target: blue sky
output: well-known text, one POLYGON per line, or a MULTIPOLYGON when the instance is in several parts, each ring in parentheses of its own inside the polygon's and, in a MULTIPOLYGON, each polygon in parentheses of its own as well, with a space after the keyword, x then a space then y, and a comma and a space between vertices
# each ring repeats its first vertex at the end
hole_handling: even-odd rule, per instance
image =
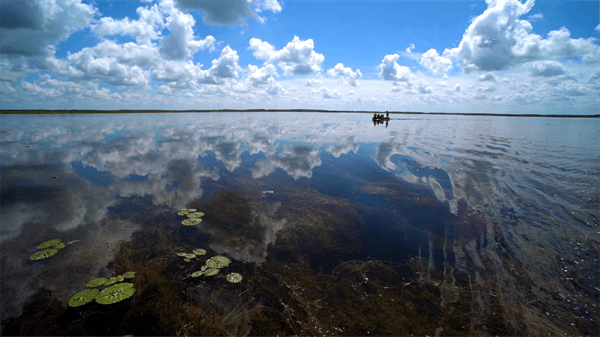
POLYGON ((0 0, 0 109, 234 109, 291 108, 447 112, 581 114, 598 114, 600 107, 600 26, 597 1, 378 1, 182 0, 109 1, 59 0, 0 0))

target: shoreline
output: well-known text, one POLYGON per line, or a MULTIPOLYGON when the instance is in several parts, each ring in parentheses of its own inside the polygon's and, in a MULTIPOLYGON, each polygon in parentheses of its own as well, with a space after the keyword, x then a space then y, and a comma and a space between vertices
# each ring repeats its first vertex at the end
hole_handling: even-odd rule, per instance
POLYGON ((223 109, 201 110, 50 110, 28 109, 7 109, 5 110, 0 110, 0 114, 90 114, 113 113, 211 113, 246 112, 250 113, 257 112, 297 112, 320 113, 361 113, 368 114, 389 112, 394 115, 437 115, 460 116, 482 116, 505 117, 538 117, 561 118, 600 118, 600 114, 588 115, 567 115, 563 114, 557 115, 535 114, 518 114, 496 113, 470 113, 448 112, 419 112, 397 111, 364 111, 342 110, 297 109, 223 109))

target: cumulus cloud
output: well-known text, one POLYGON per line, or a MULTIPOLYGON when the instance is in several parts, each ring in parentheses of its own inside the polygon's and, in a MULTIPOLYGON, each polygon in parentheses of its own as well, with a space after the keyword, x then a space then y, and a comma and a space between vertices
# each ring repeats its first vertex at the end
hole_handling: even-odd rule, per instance
POLYGON ((410 44, 408 48, 406 48, 406 52, 408 53, 412 53, 412 51, 415 47, 414 44, 410 44))
POLYGON ((357 86, 357 80, 361 78, 362 74, 358 68, 354 73, 350 67, 344 67, 343 63, 339 63, 333 68, 328 70, 327 73, 332 76, 337 76, 341 77, 345 81, 352 86, 357 86))
POLYGON ((232 49, 227 45, 222 51, 218 59, 212 61, 212 65, 209 71, 209 74, 219 79, 229 78, 233 78, 238 77, 238 72, 240 68, 238 64, 239 58, 236 51, 232 49))
POLYGON ((543 14, 539 13, 536 14, 528 16, 528 20, 532 22, 543 19, 543 14))
POLYGON ((194 40, 193 26, 195 25, 195 20, 192 15, 180 11, 172 7, 166 22, 166 26, 171 34, 160 38, 160 46, 159 50, 164 57, 170 59, 183 59, 193 56, 198 50, 210 49, 214 49, 215 37, 209 36, 202 40, 194 40))
POLYGON ((492 74, 490 73, 486 73, 481 75, 477 78, 477 80, 482 82, 489 81, 495 81, 495 76, 492 74))
POLYGON ((175 0, 177 7, 184 11, 201 10, 204 14, 203 21, 210 24, 229 25, 244 24, 246 18, 260 19, 256 12, 270 11, 277 13, 282 10, 281 6, 277 0, 255 0, 251 1, 245 0, 230 0, 208 1, 186 0, 175 0))
POLYGON ((0 3, 0 11, 2 18, 0 22, 0 54, 14 54, 30 56, 44 56, 53 55, 57 44, 67 38, 71 33, 88 27, 96 13, 96 9, 91 5, 85 4, 78 0, 67 0, 63 1, 51 0, 38 1, 28 0, 5 0, 0 3))
POLYGON ((328 99, 339 99, 340 97, 340 95, 338 91, 334 89, 333 90, 323 86, 320 90, 321 94, 322 92, 322 97, 328 99))
POLYGON ((277 72, 275 66, 271 64, 267 64, 263 67, 260 68, 257 66, 249 64, 247 67, 247 73, 245 79, 250 82, 253 86, 257 86, 269 84, 274 82, 274 76, 277 76, 277 72))
POLYGON ((532 62, 531 76, 549 77, 561 75, 565 73, 563 66, 559 63, 554 61, 540 61, 536 62, 532 62))
POLYGON ((380 70, 380 76, 389 81, 399 81, 408 82, 412 76, 411 72, 409 68, 405 66, 401 66, 396 62, 399 58, 399 54, 393 54, 389 55, 386 55, 378 67, 380 70))
POLYGON ((439 56, 438 52, 434 49, 430 49, 425 53, 423 54, 421 59, 419 63, 426 68, 436 75, 445 74, 451 69, 453 68, 451 60, 445 57, 439 56))
POLYGON ((92 25, 91 30, 96 34, 100 36, 122 35, 133 36, 138 44, 150 44, 152 40, 158 39, 161 35, 161 31, 164 25, 163 15, 156 4, 149 8, 145 7, 138 7, 136 11, 139 16, 138 20, 131 20, 127 17, 120 20, 116 20, 110 17, 101 18, 98 23, 92 25))
POLYGON ((546 39, 532 32, 532 26, 528 21, 518 19, 523 15, 529 12, 534 4, 534 0, 529 0, 523 3, 517 0, 498 1, 494 0, 487 0, 488 8, 479 16, 475 18, 464 34, 458 47, 451 49, 446 49, 443 54, 446 57, 452 57, 462 60, 463 70, 467 72, 472 70, 491 71, 506 69, 530 61, 570 57, 580 57, 586 62, 597 60, 600 53, 600 47, 594 43, 594 38, 582 39, 584 38, 572 39, 568 30, 564 26, 560 30, 550 31, 546 39))
POLYGON ((279 66, 284 70, 284 74, 289 75, 293 74, 298 75, 305 75, 322 70, 320 66, 324 59, 324 55, 314 52, 314 43, 312 39, 300 40, 298 36, 294 36, 293 40, 280 50, 275 50, 275 47, 266 42, 256 38, 251 38, 249 49, 253 51, 253 55, 258 59, 266 60, 266 62, 278 62, 279 66))

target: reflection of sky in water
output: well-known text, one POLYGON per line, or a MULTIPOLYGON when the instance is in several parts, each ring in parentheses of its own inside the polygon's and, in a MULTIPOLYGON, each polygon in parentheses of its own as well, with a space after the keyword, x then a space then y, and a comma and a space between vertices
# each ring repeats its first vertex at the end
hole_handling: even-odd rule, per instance
MULTIPOLYGON (((118 242, 127 241, 142 224, 110 215, 126 197, 149 197, 153 207, 184 208, 192 201, 205 197, 205 190, 218 191, 217 183, 227 186, 240 177, 265 185, 275 181, 352 201, 374 229, 374 242, 365 245, 371 257, 392 258, 393 251, 422 256, 431 261, 428 270, 442 264, 459 272, 492 272, 507 283, 514 282, 509 265, 497 252, 502 249, 522 263, 536 287, 549 287, 559 292, 569 292, 562 270, 553 267, 558 258, 575 262, 585 277, 581 285, 597 298, 598 292, 590 280, 598 281, 598 258, 589 254, 590 247, 598 247, 600 206, 598 187, 600 142, 597 125, 587 120, 415 116, 393 119, 387 128, 372 125, 367 114, 201 114, 178 114, 117 115, 1 116, 0 159, 2 170, 2 216, 0 220, 1 241, 21 249, 10 253, 3 249, 2 291, 18 290, 19 301, 43 285, 42 276, 60 280, 84 267, 88 274, 103 274, 118 242), (56 261, 34 263, 26 259, 40 242, 58 237, 64 232, 83 241, 60 267, 56 261), (40 266, 47 263, 63 269, 62 276, 45 274, 40 266), (491 261, 495 269, 490 271, 484 261, 491 261), (79 255, 89 258, 82 267, 79 255), (471 226, 472 219, 480 219, 477 226, 471 226), (406 247, 391 249, 400 242, 406 247), (401 224, 389 222, 403 219, 401 224)), ((275 215, 286 201, 277 199, 278 184, 270 201, 254 204, 251 223, 265 232, 245 241, 205 223, 198 228, 216 237, 210 248, 242 260, 260 262, 265 260, 268 245, 274 243, 279 229, 293 225, 275 215)), ((3 312, 18 310, 3 303, 3 312)), ((14 297, 9 305, 19 304, 14 297)))

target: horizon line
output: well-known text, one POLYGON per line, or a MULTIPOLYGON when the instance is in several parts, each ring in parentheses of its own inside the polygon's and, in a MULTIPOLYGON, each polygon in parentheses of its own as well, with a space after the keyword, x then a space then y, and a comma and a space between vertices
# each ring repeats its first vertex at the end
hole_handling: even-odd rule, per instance
POLYGON ((88 113, 200 113, 223 112, 306 112, 329 113, 384 113, 408 115, 447 115, 470 116, 488 116, 511 117, 540 117, 563 118, 600 118, 600 114, 583 115, 555 114, 520 114, 498 113, 480 113, 458 112, 425 112, 403 111, 349 110, 306 109, 227 109, 185 110, 175 110, 153 109, 144 110, 130 109, 107 110, 95 109, 55 109, 51 110, 47 109, 1 109, 0 114, 52 114, 71 113, 77 113, 81 114, 88 113))

